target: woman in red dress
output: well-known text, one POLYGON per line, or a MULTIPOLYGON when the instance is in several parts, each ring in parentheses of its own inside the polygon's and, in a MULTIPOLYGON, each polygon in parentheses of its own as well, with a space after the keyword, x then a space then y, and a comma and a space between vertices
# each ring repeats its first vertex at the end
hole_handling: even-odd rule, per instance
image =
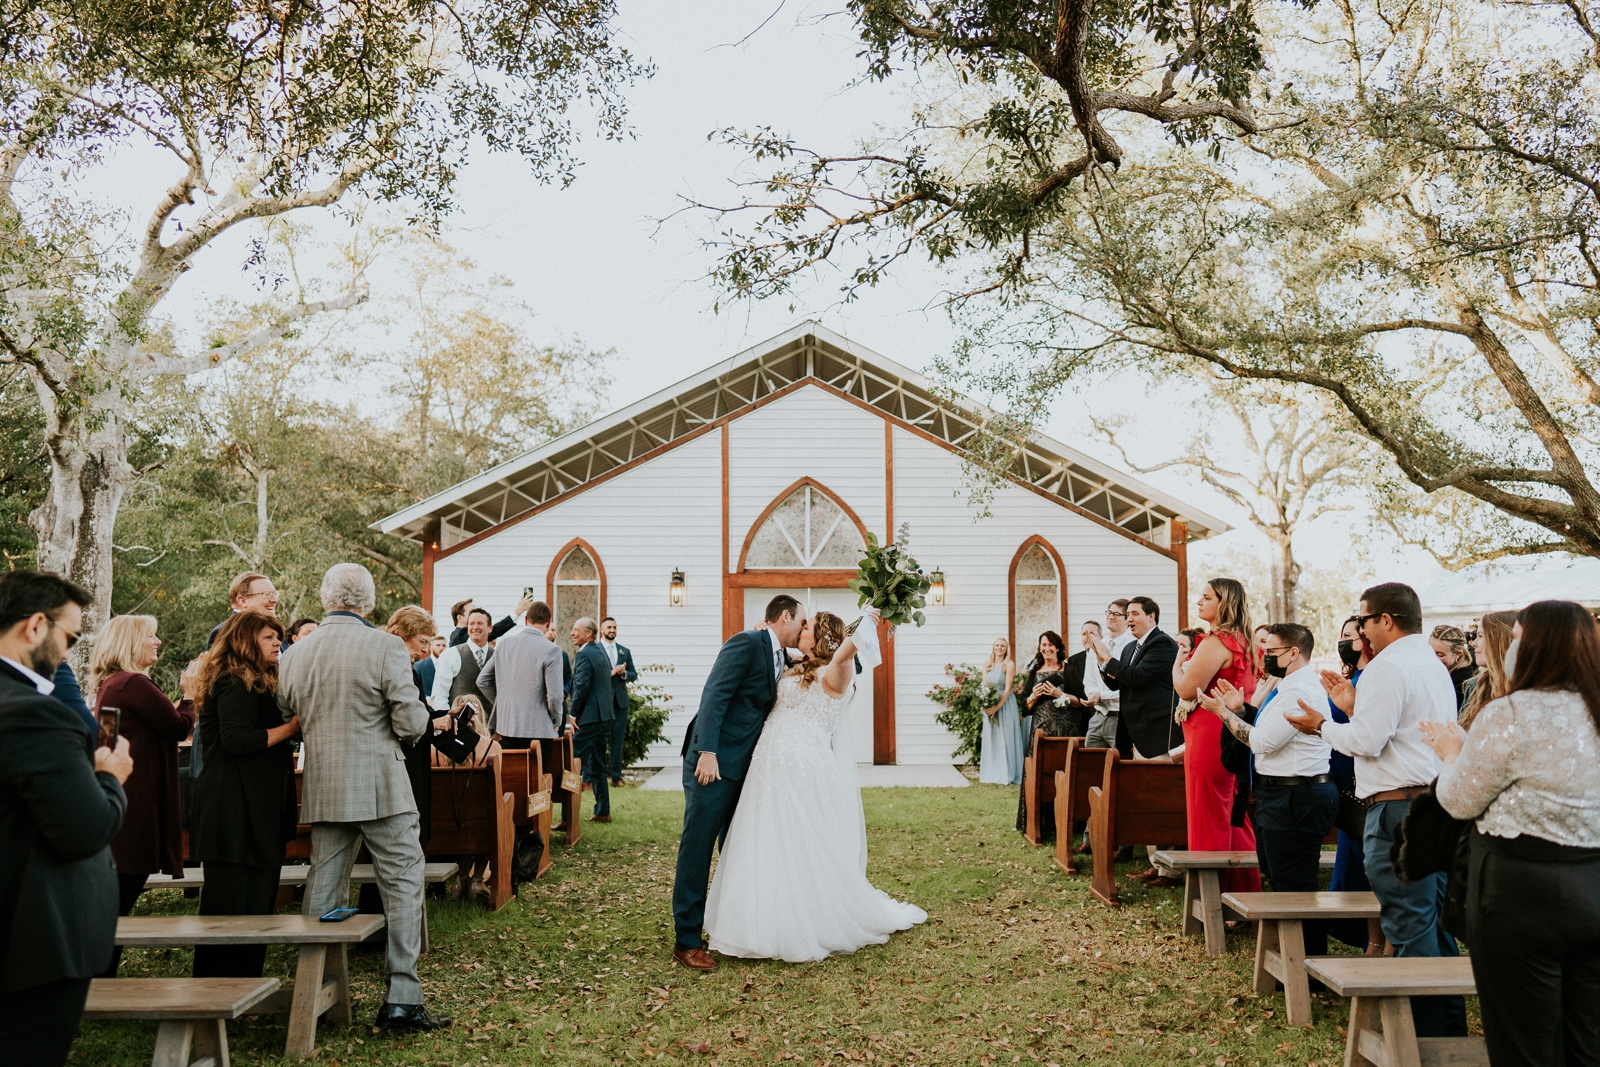
MULTIPOLYGON (((1241 815, 1239 826, 1232 825, 1238 779, 1221 764, 1221 718, 1193 705, 1198 693, 1209 693, 1219 679, 1225 679, 1251 700, 1256 684, 1250 645, 1251 629, 1243 585, 1234 579, 1220 578, 1209 581, 1199 597, 1197 615, 1211 630, 1190 655, 1175 662, 1173 674, 1185 744, 1183 757, 1186 789, 1188 849, 1198 851, 1256 851, 1255 836, 1246 816, 1241 815)), ((1259 871, 1253 868, 1221 872, 1222 891, 1261 891, 1259 871)))

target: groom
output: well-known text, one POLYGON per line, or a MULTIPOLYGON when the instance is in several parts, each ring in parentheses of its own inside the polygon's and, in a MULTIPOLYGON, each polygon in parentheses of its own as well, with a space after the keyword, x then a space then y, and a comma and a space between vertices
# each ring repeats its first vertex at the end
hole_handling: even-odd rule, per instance
POLYGON ((712 971, 718 962, 703 945, 703 922, 713 845, 725 836, 739 798, 750 757, 776 699, 778 679, 787 662, 786 648, 796 645, 807 613, 793 596, 778 595, 766 605, 765 628, 741 632, 724 643, 706 682, 696 718, 689 724, 684 743, 685 818, 680 841, 673 897, 676 937, 674 958, 693 970, 712 971))

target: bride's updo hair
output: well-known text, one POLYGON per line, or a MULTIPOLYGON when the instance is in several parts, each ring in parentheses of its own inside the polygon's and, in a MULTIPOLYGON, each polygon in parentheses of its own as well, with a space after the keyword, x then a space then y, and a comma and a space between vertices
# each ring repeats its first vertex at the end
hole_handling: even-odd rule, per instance
POLYGON ((817 670, 828 665, 846 637, 846 628, 842 618, 825 611, 817 611, 812 618, 814 646, 810 653, 799 665, 801 687, 809 687, 815 679, 817 670))

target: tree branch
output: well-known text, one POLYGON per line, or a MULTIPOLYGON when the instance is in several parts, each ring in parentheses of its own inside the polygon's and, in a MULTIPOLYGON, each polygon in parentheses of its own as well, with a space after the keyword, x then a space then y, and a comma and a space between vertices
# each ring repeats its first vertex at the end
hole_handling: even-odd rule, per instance
POLYGON ((197 373, 247 355, 277 340, 290 331, 297 322, 322 312, 347 309, 367 301, 369 295, 365 289, 349 291, 335 299, 297 304, 277 323, 260 329, 242 339, 213 349, 202 355, 183 357, 145 357, 142 376, 180 376, 197 373))

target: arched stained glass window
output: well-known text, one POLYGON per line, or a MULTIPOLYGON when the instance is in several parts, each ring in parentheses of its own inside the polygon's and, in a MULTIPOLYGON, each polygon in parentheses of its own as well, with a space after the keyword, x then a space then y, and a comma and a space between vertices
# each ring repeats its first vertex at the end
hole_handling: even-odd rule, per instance
POLYGON ((865 542, 851 517, 825 493, 811 484, 803 484, 773 508, 752 537, 745 558, 745 569, 855 569, 864 554, 865 542))
POLYGON ((1013 566, 1013 637, 1016 659, 1019 664, 1031 659, 1037 648, 1040 635, 1046 631, 1060 631, 1062 627, 1062 581, 1054 555, 1042 541, 1034 540, 1022 549, 1013 566))
POLYGON ((577 619, 587 617, 598 622, 603 613, 603 572, 597 560, 582 543, 569 546, 557 561, 554 570, 552 607, 556 631, 556 643, 571 655, 576 652, 571 639, 571 631, 577 619))

